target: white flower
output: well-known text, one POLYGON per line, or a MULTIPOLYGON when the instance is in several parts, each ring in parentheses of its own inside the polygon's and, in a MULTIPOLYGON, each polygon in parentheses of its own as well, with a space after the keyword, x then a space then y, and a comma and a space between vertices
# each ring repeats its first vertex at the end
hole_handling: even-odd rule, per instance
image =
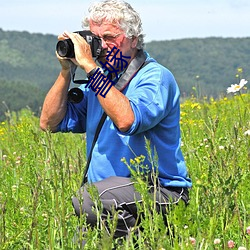
POLYGON ((247 250, 246 247, 241 246, 237 249, 240 250, 247 250))
POLYGON ((245 137, 246 136, 250 136, 250 130, 248 130, 244 132, 245 137))
POLYGON ((220 244, 221 242, 222 241, 218 238, 217 238, 215 239, 214 240, 214 244, 220 244))
POLYGON ((196 243, 196 239, 194 237, 190 237, 189 239, 192 245, 195 245, 196 243))
POLYGON ((249 236, 250 234, 250 227, 249 225, 246 229, 246 232, 249 236))
POLYGON ((233 93, 237 92, 243 88, 246 84, 248 81, 244 80, 246 79, 241 79, 240 83, 238 84, 231 84, 231 86, 227 88, 227 93, 233 93))
POLYGON ((20 209, 20 213, 23 214, 25 210, 24 207, 21 207, 20 209))

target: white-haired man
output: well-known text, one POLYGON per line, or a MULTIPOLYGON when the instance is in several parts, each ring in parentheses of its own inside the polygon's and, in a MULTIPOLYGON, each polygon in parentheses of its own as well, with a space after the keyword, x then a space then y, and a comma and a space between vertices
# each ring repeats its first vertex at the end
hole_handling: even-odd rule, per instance
MULTIPOLYGON (((53 132, 74 132, 87 134, 87 154, 89 161, 87 175, 87 182, 94 185, 99 193, 99 197, 103 207, 101 218, 105 220, 108 216, 112 219, 113 210, 119 211, 117 227, 114 237, 120 237, 128 234, 130 229, 134 227, 137 220, 137 212, 136 203, 141 201, 140 195, 135 189, 130 170, 120 159, 125 158, 128 163, 137 156, 144 155, 145 159, 143 164, 148 167, 149 172, 153 170, 158 173, 157 180, 157 209, 166 212, 166 206, 172 202, 176 203, 181 200, 188 204, 188 188, 192 187, 191 181, 188 177, 185 162, 181 151, 180 126, 179 122, 180 116, 179 90, 175 80, 170 71, 158 63, 145 52, 143 38, 141 20, 137 12, 126 2, 115 0, 106 0, 92 5, 89 10, 89 15, 83 20, 84 27, 90 30, 95 36, 100 38, 102 43, 102 53, 98 58, 98 62, 93 59, 90 46, 82 36, 77 33, 66 32, 58 38, 62 40, 68 38, 74 43, 75 58, 63 58, 57 55, 62 68, 58 77, 45 99, 40 120, 40 127, 45 130, 49 129, 53 132), (102 83, 111 83, 105 96, 96 93, 97 88, 87 88, 83 84, 79 88, 83 91, 84 97, 79 103, 69 102, 68 97, 68 90, 72 79, 71 69, 73 64, 86 72, 90 80, 97 80, 93 77, 97 71, 102 72, 102 83), (157 153, 157 166, 152 166, 146 148, 146 140, 149 141, 153 152, 157 153), (97 140, 93 143, 97 127, 103 113, 107 115, 100 130, 97 140)), ((78 216, 85 215, 89 224, 95 227, 97 220, 96 215, 93 211, 94 204, 83 182, 80 192, 83 202, 81 203, 77 197, 73 198, 73 205, 78 216)), ((149 192, 155 193, 152 187, 149 192)), ((151 175, 146 171, 145 176, 151 175)), ((149 177, 148 183, 152 185, 149 177)))

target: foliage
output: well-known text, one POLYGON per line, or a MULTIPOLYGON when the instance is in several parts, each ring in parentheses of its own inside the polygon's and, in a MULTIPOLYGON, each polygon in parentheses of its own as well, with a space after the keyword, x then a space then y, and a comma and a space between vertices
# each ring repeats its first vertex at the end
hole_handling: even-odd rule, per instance
POLYGON ((13 111, 18 111, 24 108, 29 107, 38 114, 43 102, 46 93, 55 80, 60 67, 55 56, 55 46, 57 39, 54 35, 31 34, 27 32, 4 31, 0 29, 0 108, 0 121, 2 121, 4 117, 4 113, 9 109, 13 111))
MULTIPOLYGON (((162 223, 164 217, 154 212, 154 203, 147 195, 147 188, 142 179, 137 188, 143 194, 144 200, 139 210, 145 214, 142 224, 143 230, 136 234, 132 232, 127 239, 112 240, 105 230, 89 229, 85 235, 87 239, 87 249, 111 249, 115 246, 119 249, 227 249, 229 243, 235 245, 235 249, 241 246, 250 249, 250 236, 246 230, 250 225, 250 163, 250 114, 249 110, 250 94, 238 94, 231 97, 217 100, 212 98, 208 99, 198 100, 194 97, 186 100, 181 106, 181 119, 183 143, 182 148, 193 183, 193 187, 190 192, 190 204, 186 207, 181 205, 173 207, 167 216, 169 223, 167 227, 162 223)), ((53 134, 41 132, 38 127, 38 119, 29 109, 25 109, 20 112, 7 113, 6 121, 0 123, 0 249, 81 249, 75 236, 82 237, 75 228, 86 224, 84 217, 79 221, 75 217, 71 202, 71 198, 79 188, 85 163, 85 140, 82 134, 53 134)), ((126 163, 134 169, 143 166, 143 156, 139 156, 126 163)), ((108 221, 112 233, 115 227, 115 222, 108 221)), ((132 175, 140 181, 140 177, 135 170, 132 175)), ((96 206, 100 209, 99 204, 96 198, 96 206)))
POLYGON ((35 86, 39 86, 43 90, 47 90, 54 81, 60 68, 55 55, 55 46, 57 39, 55 35, 32 34, 27 32, 7 31, 0 30, 0 79, 13 82, 14 81, 21 81, 25 83, 27 82, 31 83, 35 86))
MULTIPOLYGON (((146 44, 146 48, 158 61, 171 70, 174 74, 180 87, 182 94, 189 97, 192 92, 192 88, 198 84, 200 85, 201 96, 212 96, 215 98, 225 93, 224 88, 230 83, 234 83, 235 79, 235 75, 232 72, 236 73, 238 68, 242 68, 249 72, 250 59, 249 55, 250 51, 250 38, 223 38, 209 37, 211 38, 197 39, 185 39, 166 41, 156 41, 146 44)), ((249 78, 249 73, 246 73, 245 78, 249 78)))
POLYGON ((45 93, 45 91, 41 91, 38 87, 28 82, 8 82, 4 80, 0 81, 0 121, 4 120, 6 116, 5 114, 9 112, 9 110, 15 111, 19 111, 21 107, 25 107, 30 109, 35 112, 36 115, 39 115, 42 104, 44 99, 45 93), (41 93, 38 96, 37 93, 41 93))

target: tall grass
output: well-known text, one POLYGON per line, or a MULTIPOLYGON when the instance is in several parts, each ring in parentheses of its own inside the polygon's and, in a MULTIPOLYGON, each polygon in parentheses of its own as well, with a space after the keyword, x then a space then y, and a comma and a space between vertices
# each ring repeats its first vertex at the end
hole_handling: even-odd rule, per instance
MULTIPOLYGON (((228 249, 228 241, 233 241, 236 249, 241 246, 250 249, 250 236, 246 230, 250 223, 250 114, 249 110, 250 94, 216 100, 206 100, 198 101, 194 98, 185 101, 181 106, 182 148, 193 183, 193 187, 190 192, 191 201, 187 207, 181 204, 172 208, 167 216, 168 225, 163 224, 163 217, 155 212, 154 204, 147 195, 147 187, 141 182, 138 188, 143 195, 144 203, 139 205, 139 209, 144 215, 139 228, 135 228, 127 238, 114 241, 112 237, 116 221, 107 220, 112 235, 103 230, 102 221, 98 230, 90 228, 85 234, 87 240, 86 249, 142 249, 228 249)), ((85 164, 85 140, 82 134, 53 134, 41 132, 38 125, 38 120, 29 109, 17 113, 6 113, 6 120, 0 124, 0 249, 80 249, 79 239, 83 236, 75 230, 85 224, 84 216, 79 220, 75 217, 71 202, 71 198, 79 188, 85 164)), ((138 157, 127 164, 137 166, 143 164, 143 157, 138 157)), ((97 211, 102 208, 96 197, 97 211)))

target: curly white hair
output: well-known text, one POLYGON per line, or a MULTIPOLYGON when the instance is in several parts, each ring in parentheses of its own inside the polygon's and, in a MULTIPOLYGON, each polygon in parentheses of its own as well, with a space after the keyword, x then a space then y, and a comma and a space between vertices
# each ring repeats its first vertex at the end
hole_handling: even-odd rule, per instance
POLYGON ((142 34, 143 29, 142 28, 142 24, 141 19, 138 13, 132 8, 130 4, 124 1, 118 0, 105 0, 103 1, 94 3, 90 6, 89 10, 89 14, 83 20, 82 24, 83 28, 89 28, 89 24, 90 20, 96 23, 102 23, 104 19, 111 23, 116 23, 125 33, 126 37, 131 38, 136 37, 138 38, 137 49, 143 49, 144 45, 144 34, 142 34))

